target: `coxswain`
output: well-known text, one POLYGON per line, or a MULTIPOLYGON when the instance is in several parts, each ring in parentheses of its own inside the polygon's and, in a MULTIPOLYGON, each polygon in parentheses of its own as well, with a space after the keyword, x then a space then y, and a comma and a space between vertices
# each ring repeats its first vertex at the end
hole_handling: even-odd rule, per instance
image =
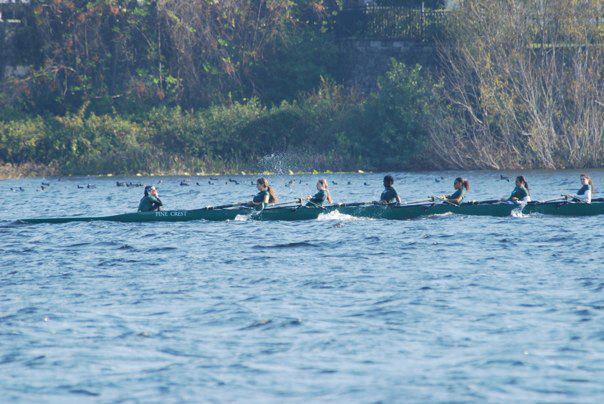
POLYGON ((146 212, 159 211, 163 204, 158 195, 157 189, 153 186, 147 185, 144 190, 144 195, 139 204, 138 212, 146 212))
POLYGON ((394 178, 390 175, 386 175, 383 180, 384 189, 385 188, 380 197, 380 204, 391 204, 396 203, 401 204, 401 199, 397 193, 397 192, 393 187, 394 182, 394 178))

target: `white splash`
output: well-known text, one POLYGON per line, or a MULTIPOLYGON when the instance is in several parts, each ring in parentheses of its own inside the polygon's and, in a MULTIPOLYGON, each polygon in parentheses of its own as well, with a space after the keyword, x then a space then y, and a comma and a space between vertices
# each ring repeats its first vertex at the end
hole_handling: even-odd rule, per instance
POLYGON ((319 214, 318 218, 316 219, 319 221, 331 221, 335 220, 340 221, 346 221, 361 220, 361 218, 353 216, 340 213, 338 210, 334 210, 324 214, 319 214))
POLYGON ((522 213, 522 208, 518 208, 520 209, 515 209, 511 211, 511 217, 518 218, 526 218, 530 216, 527 214, 522 213))
POLYGON ((445 217, 452 216, 455 214, 452 212, 444 212, 442 213, 438 213, 427 216, 423 216, 426 218, 445 217))
POLYGON ((249 215, 236 215, 234 221, 247 221, 251 218, 250 217, 249 215))

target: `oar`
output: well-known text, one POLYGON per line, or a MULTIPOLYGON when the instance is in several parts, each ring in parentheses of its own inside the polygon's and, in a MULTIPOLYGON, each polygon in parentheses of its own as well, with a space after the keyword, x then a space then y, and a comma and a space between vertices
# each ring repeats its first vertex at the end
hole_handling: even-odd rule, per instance
POLYGON ((224 205, 214 206, 208 206, 201 209, 205 209, 208 210, 223 209, 235 207, 239 207, 245 205, 246 205, 250 202, 241 202, 237 203, 224 205))
POLYGON ((341 203, 334 206, 345 207, 354 207, 368 205, 372 205, 377 203, 373 201, 368 201, 370 202, 366 202, 348 203, 341 203))
POLYGON ((550 203, 554 202, 567 201, 570 199, 572 199, 572 196, 566 195, 562 195, 559 197, 554 199, 543 201, 536 201, 539 203, 550 203))
MULTIPOLYGON (((583 202, 582 200, 572 195, 561 195, 561 197, 554 199, 543 201, 539 201, 536 203, 543 203, 562 202, 566 202, 568 203, 569 201, 579 203, 583 202)), ((599 198, 601 199, 592 199, 592 202, 599 202, 604 201, 604 198, 599 198)))
POLYGON ((445 205, 449 205, 457 207, 459 207, 459 204, 455 203, 445 199, 443 199, 443 204, 445 205))
POLYGON ((403 205, 408 205, 419 204, 423 203, 434 202, 435 198, 436 197, 430 197, 430 198, 422 200, 407 202, 403 203, 403 205))
POLYGON ((297 198, 297 199, 291 201, 283 202, 272 205, 273 207, 280 206, 288 205, 293 204, 301 204, 302 200, 301 198, 297 198))
POLYGON ((445 205, 449 205, 457 207, 459 207, 459 204, 449 201, 447 197, 443 196, 432 196, 431 198, 433 202, 434 201, 437 199, 441 200, 445 205))
MULTIPOLYGON (((252 211, 251 216, 256 217, 254 216, 259 216, 265 209, 268 210, 272 209, 274 207, 292 204, 294 203, 299 205, 302 206, 301 204, 301 200, 302 199, 298 198, 296 200, 290 201, 274 204, 270 207, 267 207, 266 203, 261 205, 261 209, 252 211)), ((294 208, 298 210, 298 207, 294 208)))
MULTIPOLYGON (((372 201, 367 201, 369 202, 346 203, 337 204, 336 206, 347 207, 354 207, 368 205, 380 205, 387 206, 392 205, 396 205, 399 203, 383 204, 378 203, 380 202, 372 201)), ((409 202, 405 203, 400 204, 402 205, 410 205, 424 203, 431 202, 435 201, 431 198, 427 199, 409 202)))
POLYGON ((319 205, 315 203, 310 200, 309 200, 306 202, 312 205, 317 208, 323 209, 327 209, 323 206, 319 205))
MULTIPOLYGON (((213 210, 218 209, 223 209, 237 207, 248 205, 251 202, 245 201, 247 202, 241 202, 230 204, 214 206, 208 206, 201 209, 213 210)), ((272 205, 275 206, 279 206, 286 205, 294 203, 299 203, 300 199, 296 199, 296 200, 284 202, 272 205)))
POLYGON ((470 201, 467 203, 478 204, 493 204, 502 203, 508 201, 508 199, 507 197, 503 197, 505 198, 491 200, 477 201, 470 201))

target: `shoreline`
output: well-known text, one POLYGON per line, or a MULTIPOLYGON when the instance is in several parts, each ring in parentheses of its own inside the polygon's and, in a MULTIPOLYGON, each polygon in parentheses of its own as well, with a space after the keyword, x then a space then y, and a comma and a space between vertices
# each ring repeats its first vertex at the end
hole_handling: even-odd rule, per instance
POLYGON ((399 173, 403 172, 412 173, 457 172, 463 173, 480 172, 509 173, 510 172, 559 172, 572 171, 577 172, 588 171, 586 172, 604 170, 604 167, 584 168, 565 168, 559 169, 533 168, 477 169, 453 169, 449 168, 435 169, 406 169, 402 168, 390 170, 352 170, 348 171, 316 170, 309 171, 301 170, 273 171, 240 170, 208 172, 197 172, 193 173, 186 171, 181 171, 177 170, 168 172, 148 173, 125 173, 93 174, 68 174, 62 175, 55 172, 48 172, 38 171, 23 173, 18 173, 15 175, 5 175, 2 165, 0 167, 0 181, 41 178, 46 179, 71 178, 96 178, 100 179, 125 178, 171 177, 192 178, 200 178, 234 176, 251 176, 255 177, 283 175, 295 176, 300 175, 341 175, 354 174, 399 173))
POLYGON ((177 170, 162 172, 158 172, 142 173, 138 172, 134 173, 82 174, 60 174, 53 170, 44 171, 46 170, 29 167, 25 170, 21 170, 19 166, 14 166, 8 165, 0 165, 0 180, 10 180, 36 178, 72 178, 84 177, 107 178, 136 177, 205 177, 228 176, 262 176, 285 175, 317 175, 322 174, 326 175, 339 174, 361 174, 372 173, 373 171, 359 169, 347 171, 335 170, 314 170, 310 171, 300 170, 275 171, 265 170, 238 170, 199 172, 194 172, 177 170))

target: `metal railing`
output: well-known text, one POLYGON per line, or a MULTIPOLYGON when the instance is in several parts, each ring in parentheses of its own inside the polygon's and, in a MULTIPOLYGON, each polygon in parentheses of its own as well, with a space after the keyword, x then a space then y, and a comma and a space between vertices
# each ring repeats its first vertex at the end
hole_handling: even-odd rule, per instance
POLYGON ((377 40, 395 40, 417 42, 432 42, 443 35, 448 11, 443 9, 425 9, 391 6, 370 6, 343 9, 339 14, 336 23, 336 33, 341 38, 377 40))
POLYGON ((23 15, 26 11, 32 4, 30 0, 0 0, 0 23, 19 23, 21 20, 23 15))

